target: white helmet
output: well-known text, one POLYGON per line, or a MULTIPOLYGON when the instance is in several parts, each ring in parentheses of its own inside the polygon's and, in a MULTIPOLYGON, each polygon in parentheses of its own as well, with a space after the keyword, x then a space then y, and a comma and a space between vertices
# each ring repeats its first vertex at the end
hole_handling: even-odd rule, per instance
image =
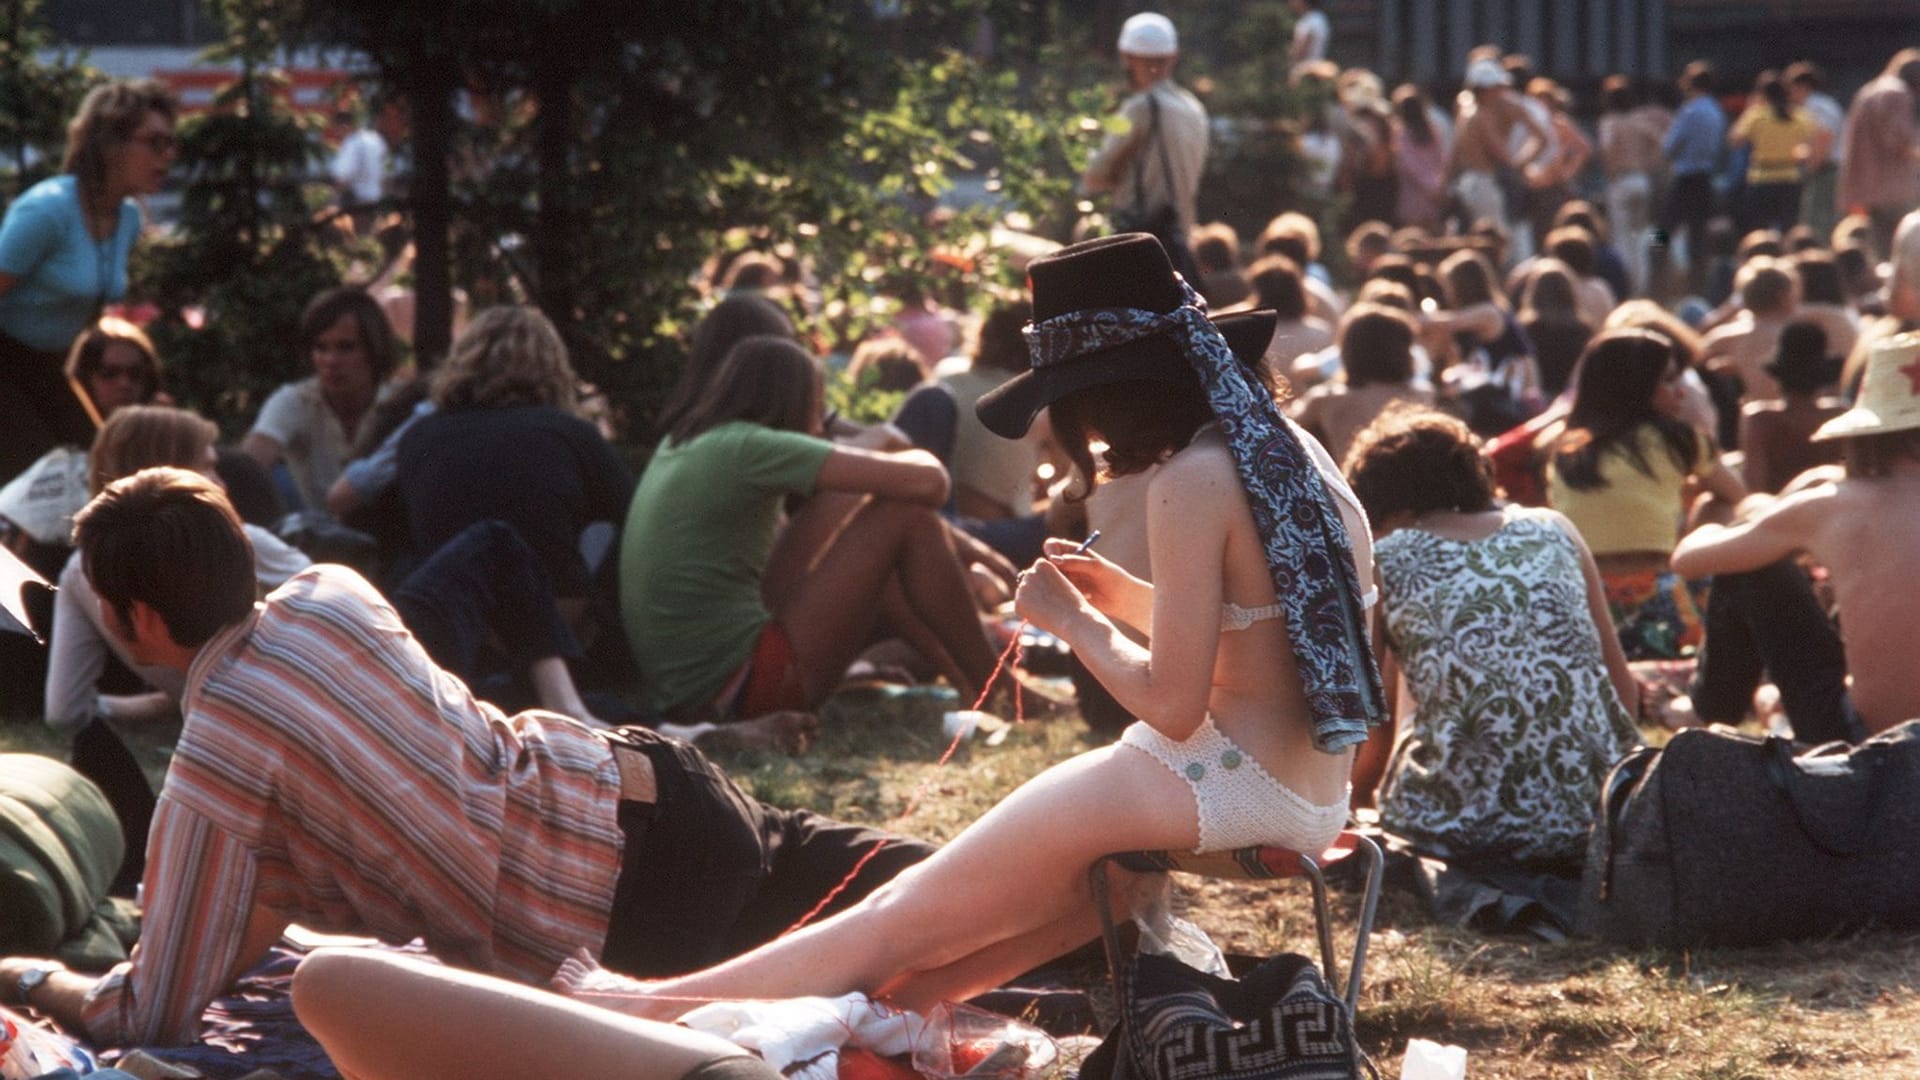
POLYGON ((1127 19, 1122 28, 1118 40, 1118 50, 1121 54, 1150 58, 1172 57, 1178 53, 1178 37, 1172 22, 1166 16, 1153 12, 1141 12, 1127 19))

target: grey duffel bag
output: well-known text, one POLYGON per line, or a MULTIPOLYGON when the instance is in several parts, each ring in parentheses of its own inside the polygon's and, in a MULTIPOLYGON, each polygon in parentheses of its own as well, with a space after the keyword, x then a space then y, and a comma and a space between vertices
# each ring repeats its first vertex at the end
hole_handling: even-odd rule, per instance
POLYGON ((1677 733, 1664 750, 1637 750, 1616 764, 1603 787, 1584 869, 1578 931, 1630 946, 1746 945, 1825 935, 1872 925, 1896 928, 1920 928, 1920 721, 1907 721, 1855 747, 1836 742, 1795 755, 1791 742, 1692 729, 1677 733))

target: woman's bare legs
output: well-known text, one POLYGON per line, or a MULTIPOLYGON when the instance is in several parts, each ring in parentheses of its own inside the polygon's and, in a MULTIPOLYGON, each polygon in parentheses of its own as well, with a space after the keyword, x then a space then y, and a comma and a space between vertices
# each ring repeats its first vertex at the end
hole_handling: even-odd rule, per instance
POLYGON ((896 579, 908 609, 942 646, 956 671, 957 688, 968 700, 977 693, 993 666, 994 656, 972 601, 970 583, 945 522, 930 508, 893 500, 864 497, 850 510, 846 496, 818 496, 792 518, 773 552, 763 582, 763 595, 791 638, 808 697, 816 702, 826 697, 867 642, 889 581, 896 579))
MULTIPOLYGON (((1094 939, 1100 929, 1098 913, 1089 895, 1087 902, 1061 919, 1017 937, 1001 941, 941 968, 911 972, 880 988, 877 994, 909 1010, 924 1011, 943 1001, 963 1001, 998 986, 1094 939)), ((1128 919, 1145 899, 1162 887, 1164 875, 1134 873, 1109 867, 1110 901, 1115 919, 1128 919)))
POLYGON ((429 1080, 436 1077, 463 1080, 512 1080, 537 1075, 625 1076, 649 1080, 676 1080, 703 1063, 744 1052, 729 1042, 689 1030, 622 1015, 500 979, 375 951, 321 949, 304 960, 294 976, 293 999, 297 1014, 348 1080, 429 1080))
POLYGON ((1090 938, 1093 926, 1086 872, 1096 858, 1111 851, 1142 848, 1193 848, 1197 842, 1197 817, 1191 789, 1158 762, 1130 748, 1116 746, 1088 752, 1051 769, 1009 796, 944 848, 845 912, 702 972, 639 986, 644 995, 609 1004, 644 1016, 672 1018, 699 1001, 789 997, 890 989, 920 1001, 994 983, 1090 938))

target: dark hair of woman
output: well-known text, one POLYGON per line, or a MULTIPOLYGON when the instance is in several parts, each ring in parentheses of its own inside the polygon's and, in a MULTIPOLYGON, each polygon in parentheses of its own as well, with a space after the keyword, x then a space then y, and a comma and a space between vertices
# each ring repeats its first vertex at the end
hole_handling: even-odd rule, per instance
POLYGON ((1394 253, 1382 256, 1371 265, 1368 272, 1368 280, 1384 279, 1404 286, 1413 297, 1421 296, 1421 277, 1413 260, 1406 255, 1394 253))
POLYGON ((1844 287, 1849 295, 1855 299, 1872 294, 1878 289, 1879 283, 1868 249, 1858 246, 1845 246, 1833 252, 1833 262, 1840 275, 1844 287))
POLYGON ((1840 269, 1833 255, 1827 252, 1808 250, 1795 257, 1794 262, 1799 274, 1802 302, 1843 305, 1847 302, 1840 269))
MULTIPOLYGON (((1089 493, 1102 473, 1094 464, 1090 443, 1097 440, 1106 443, 1104 476, 1119 477, 1143 472, 1189 444, 1200 428, 1216 418, 1197 376, 1177 382, 1161 380, 1129 380, 1097 385, 1070 393, 1049 405, 1049 418, 1058 441, 1087 484, 1089 493)), ((1277 399, 1284 395, 1284 381, 1270 378, 1259 364, 1241 363, 1241 369, 1255 389, 1273 394, 1277 399)), ((1170 343, 1166 343, 1168 363, 1185 363, 1170 343)))
POLYGON ((1543 387, 1549 394, 1556 395, 1565 389, 1580 356, 1594 334, 1594 328, 1583 319, 1578 308, 1575 280, 1571 269, 1557 259, 1548 258, 1535 265, 1525 284, 1518 320, 1532 344, 1543 387))
POLYGON ((1373 303, 1401 310, 1411 314, 1417 307, 1412 290, 1399 282, 1383 278, 1369 278, 1361 287, 1356 296, 1356 303, 1373 303))
POLYGON ((1631 82, 1624 75, 1614 74, 1605 78, 1601 85, 1601 97, 1604 110, 1608 112, 1623 113, 1631 111, 1635 104, 1635 96, 1631 82))
POLYGON ((1283 255, 1268 255, 1258 260, 1250 267, 1249 276, 1259 307, 1273 309, 1282 321, 1297 321, 1306 315, 1307 303, 1301 271, 1297 262, 1283 255))
POLYGON ((1395 308, 1376 304, 1360 304, 1351 309, 1341 323, 1338 334, 1339 351, 1349 387, 1357 388, 1372 384, 1400 384, 1412 378, 1414 371, 1412 352, 1416 331, 1412 316, 1395 308))
POLYGON ((141 386, 140 400, 144 401, 152 398, 159 388, 160 366, 156 349, 147 334, 136 325, 116 316, 103 316, 81 333, 70 348, 65 367, 66 374, 84 388, 99 370, 104 360, 107 348, 116 342, 129 345, 141 354, 145 370, 137 376, 141 386))
POLYGON ((1697 367, 1703 346, 1702 336, 1677 316, 1653 300, 1639 298, 1623 301, 1610 312, 1602 327, 1603 331, 1626 329, 1639 329, 1653 331, 1667 338, 1673 345, 1676 358, 1683 368, 1697 367))
POLYGON ((1778 119, 1784 121, 1791 118, 1791 106, 1787 85, 1780 77, 1778 71, 1768 70, 1760 73, 1756 80, 1755 89, 1757 97, 1763 98, 1778 119))
POLYGON ((1827 241, 1811 226, 1803 222, 1794 225, 1783 235, 1783 244, 1788 253, 1795 256, 1810 250, 1826 250, 1827 241))
POLYGON ((1427 100, 1419 88, 1411 84, 1404 84, 1395 89, 1392 95, 1392 102, 1403 128, 1413 141, 1421 145, 1431 145, 1436 137, 1429 117, 1427 100))
POLYGON ((1031 305, 1025 298, 1000 302, 993 306, 982 320, 973 356, 972 367, 1014 373, 1028 370, 1031 365, 1031 355, 1022 332, 1023 328, 1031 319, 1031 305))
POLYGON ((1742 265, 1754 258, 1762 256, 1779 257, 1786 253, 1781 235, 1775 230, 1767 228, 1751 230, 1740 237, 1734 252, 1736 265, 1742 265))
POLYGON ((1379 523, 1396 514, 1449 510, 1472 514, 1494 508, 1495 494, 1491 465, 1481 452, 1480 441, 1458 418, 1418 406, 1398 405, 1389 408, 1356 436, 1342 468, 1371 521, 1379 523))
POLYGON ((707 313, 694 328, 681 375, 660 416, 660 430, 672 431, 714 376, 722 361, 737 343, 752 336, 773 336, 797 341, 797 333, 790 318, 777 304, 760 295, 742 293, 727 297, 707 313))
POLYGON ((1602 458, 1617 447, 1636 470, 1652 477, 1653 469, 1640 444, 1639 430, 1652 425, 1676 468, 1684 471, 1692 466, 1700 452, 1700 433, 1683 421, 1663 414, 1655 408, 1655 392, 1676 367, 1674 343, 1664 335, 1648 330, 1609 330, 1593 340, 1580 358, 1574 397, 1565 432, 1554 451, 1554 464, 1568 484, 1579 490, 1594 490, 1607 486, 1600 470, 1602 458))
POLYGON ((820 418, 823 374, 819 361, 789 338, 768 335, 748 337, 730 348, 717 370, 667 434, 680 444, 727 422, 746 421, 777 430, 815 433, 820 418))
POLYGON ((1506 299, 1499 289, 1492 270, 1484 257, 1475 252, 1462 250, 1446 258, 1440 266, 1440 273, 1451 309, 1460 310, 1482 303, 1490 303, 1503 309, 1507 307, 1506 299))
POLYGON ((1546 243, 1546 250, 1555 258, 1566 264, 1578 277, 1584 278, 1594 276, 1596 260, 1594 234, 1584 227, 1567 226, 1550 231, 1546 243))

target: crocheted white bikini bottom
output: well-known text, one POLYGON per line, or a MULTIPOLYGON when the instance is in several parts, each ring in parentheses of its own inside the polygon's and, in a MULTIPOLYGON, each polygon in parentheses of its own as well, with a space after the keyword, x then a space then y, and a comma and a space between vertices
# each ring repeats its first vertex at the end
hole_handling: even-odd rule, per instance
POLYGON ((1335 805, 1318 806, 1279 782, 1250 755, 1219 731, 1210 714, 1185 741, 1175 741, 1142 721, 1126 727, 1119 741, 1156 759, 1191 786, 1197 804, 1199 843, 1195 853, 1222 851, 1257 845, 1277 846, 1317 855, 1335 839, 1348 820, 1350 791, 1335 805))

